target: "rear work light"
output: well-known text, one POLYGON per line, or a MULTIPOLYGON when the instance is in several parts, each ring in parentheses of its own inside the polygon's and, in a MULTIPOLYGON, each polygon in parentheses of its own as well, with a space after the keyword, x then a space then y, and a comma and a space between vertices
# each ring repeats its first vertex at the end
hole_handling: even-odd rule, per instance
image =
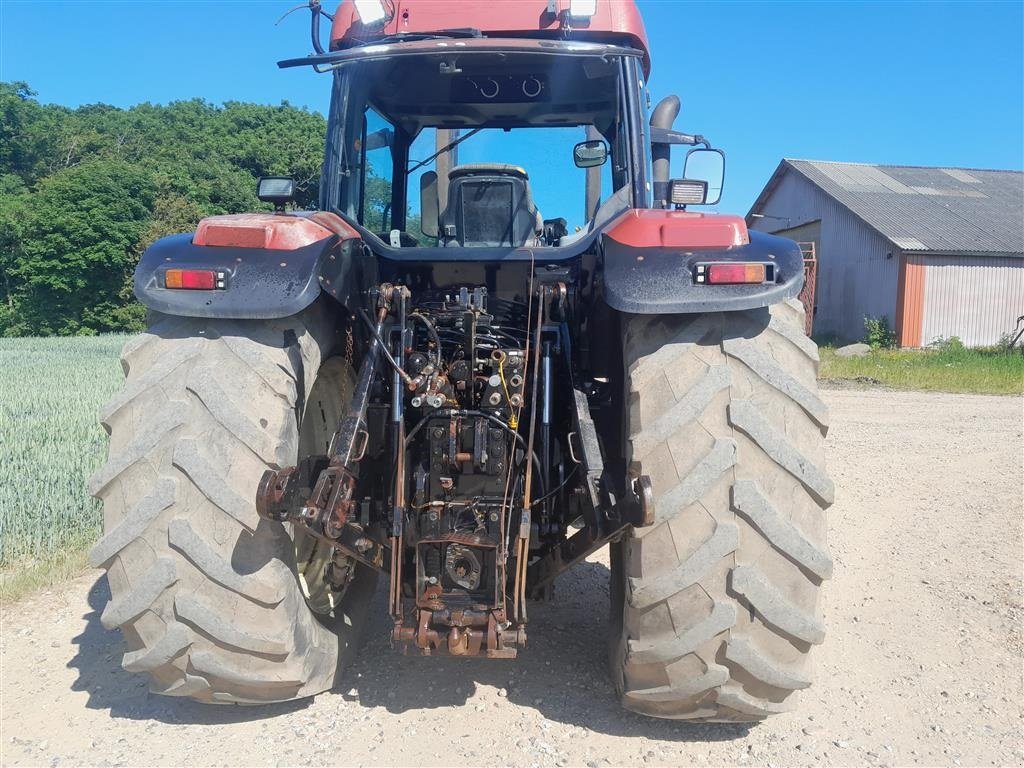
POLYGON ((354 4, 360 21, 363 25, 369 26, 386 21, 388 16, 384 4, 381 0, 354 0, 354 4))
POLYGON ((206 290, 225 289, 227 280, 225 271, 198 269, 167 269, 164 274, 164 288, 171 289, 206 290))
POLYGON ((574 19, 589 18, 595 15, 597 10, 597 4, 596 0, 570 0, 569 16, 574 19))
POLYGON ((690 204, 699 205, 703 204, 707 201, 708 193, 708 185, 707 181, 691 179, 676 179, 670 181, 670 202, 675 205, 686 205, 690 204))
POLYGON ((775 282, 775 265, 768 263, 720 263, 716 264, 697 264, 696 269, 695 282, 701 284, 760 284, 768 282, 775 282))

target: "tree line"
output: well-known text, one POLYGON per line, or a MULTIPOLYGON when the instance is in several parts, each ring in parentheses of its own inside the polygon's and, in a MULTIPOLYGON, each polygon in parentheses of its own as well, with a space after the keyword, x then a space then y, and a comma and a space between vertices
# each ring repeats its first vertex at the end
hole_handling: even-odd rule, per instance
POLYGON ((126 109, 100 104, 72 108, 40 103, 27 83, 0 83, 0 335, 81 335, 142 329, 146 311, 132 296, 132 273, 147 244, 164 235, 192 230, 203 216, 268 209, 255 198, 256 180, 261 175, 287 175, 295 179, 301 192, 296 205, 304 208, 317 200, 326 123, 322 115, 284 103, 274 106, 229 101, 218 107, 199 99, 157 105, 146 103, 126 109))

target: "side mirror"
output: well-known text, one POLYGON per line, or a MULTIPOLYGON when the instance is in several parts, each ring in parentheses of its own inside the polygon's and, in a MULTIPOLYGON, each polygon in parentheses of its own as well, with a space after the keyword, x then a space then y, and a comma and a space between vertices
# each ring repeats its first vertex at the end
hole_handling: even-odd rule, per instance
POLYGON ((426 171, 420 178, 420 204, 421 208, 420 221, 421 232, 428 237, 437 238, 439 229, 438 174, 433 171, 426 171))
POLYGON ((607 161, 608 155, 608 146, 602 139, 581 142, 575 145, 573 152, 573 157, 575 165, 580 168, 589 168, 601 166, 607 161))
POLYGON ((295 199, 295 181, 288 177, 260 177, 258 181, 257 196, 260 201, 273 204, 277 212, 283 212, 285 204, 295 199))
POLYGON ((683 174, 684 180, 705 182, 706 188, 704 200, 697 204, 714 205, 720 200, 724 183, 725 161, 724 153, 720 150, 703 148, 693 148, 687 154, 683 174))

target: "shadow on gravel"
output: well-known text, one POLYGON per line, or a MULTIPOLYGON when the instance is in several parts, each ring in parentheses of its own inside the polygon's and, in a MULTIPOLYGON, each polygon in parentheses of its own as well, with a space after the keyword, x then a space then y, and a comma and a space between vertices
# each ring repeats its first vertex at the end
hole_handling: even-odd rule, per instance
POLYGON ((305 708, 310 700, 254 707, 204 705, 188 700, 149 694, 147 676, 127 672, 120 666, 125 645, 120 632, 105 630, 100 621, 100 614, 110 598, 106 575, 99 577, 88 593, 88 611, 84 616, 86 623, 84 631, 72 640, 76 652, 68 666, 78 671, 78 678, 72 686, 73 690, 86 692, 89 696, 87 706, 93 709, 109 710, 111 717, 182 724, 226 724, 270 718, 305 708))
MULTIPOLYGON (((494 703, 476 704, 469 701, 479 684, 505 689, 509 703, 538 710, 546 719, 615 736, 635 736, 676 741, 730 741, 748 736, 750 724, 696 724, 643 717, 622 709, 609 676, 607 654, 609 571, 604 564, 584 562, 559 578, 552 602, 529 604, 528 644, 515 661, 443 657, 409 657, 396 654, 388 645, 391 622, 380 591, 374 605, 366 643, 357 660, 342 680, 341 691, 357 690, 359 703, 365 707, 381 706, 393 713, 422 709, 466 708, 465 716, 479 718, 484 724, 494 703)), ((454 712, 437 712, 450 717, 454 712)))
MULTIPOLYGON (((495 702, 469 703, 479 684, 505 690, 510 703, 537 710, 545 719, 610 735, 677 741, 729 741, 746 737, 751 727, 746 724, 695 724, 642 717, 622 709, 609 678, 607 659, 609 569, 600 563, 584 562, 559 579, 552 602, 529 604, 528 644, 516 661, 403 656, 390 649, 391 622, 386 609, 386 590, 378 588, 362 650, 334 691, 340 707, 383 707, 395 715, 412 710, 438 710, 438 715, 474 717, 485 723, 495 702), (344 694, 355 688, 358 698, 344 694)), ((203 705, 191 701, 149 694, 146 676, 127 672, 120 667, 124 646, 120 633, 103 629, 99 616, 110 597, 105 575, 90 588, 85 630, 73 640, 77 651, 69 666, 79 671, 73 689, 87 692, 89 708, 109 710, 111 717, 185 724, 228 724, 276 717, 306 708, 312 700, 253 707, 203 705)), ((316 701, 329 700, 332 694, 322 694, 316 701)))

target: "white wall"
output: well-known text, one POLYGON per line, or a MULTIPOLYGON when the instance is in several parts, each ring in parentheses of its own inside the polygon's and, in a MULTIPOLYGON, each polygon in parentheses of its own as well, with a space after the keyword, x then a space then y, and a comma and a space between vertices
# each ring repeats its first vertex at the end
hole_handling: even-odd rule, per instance
POLYGON ((957 336, 967 346, 995 345, 1001 335, 1014 329, 1016 318, 1024 314, 1024 258, 925 256, 924 297, 921 343, 927 345, 936 339, 957 336))

